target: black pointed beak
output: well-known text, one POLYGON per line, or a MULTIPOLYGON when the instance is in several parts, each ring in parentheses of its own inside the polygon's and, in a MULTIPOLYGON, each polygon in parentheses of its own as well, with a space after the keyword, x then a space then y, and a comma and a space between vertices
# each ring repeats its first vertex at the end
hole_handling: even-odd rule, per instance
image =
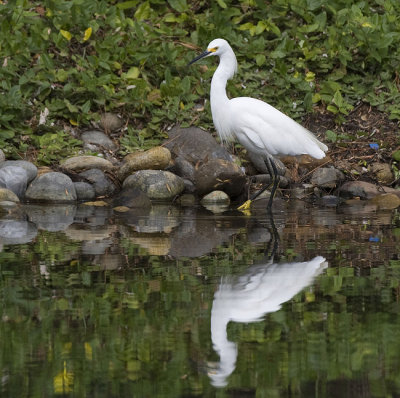
POLYGON ((207 56, 213 52, 210 51, 205 51, 199 55, 193 59, 193 60, 189 62, 187 66, 189 66, 199 60, 207 56))

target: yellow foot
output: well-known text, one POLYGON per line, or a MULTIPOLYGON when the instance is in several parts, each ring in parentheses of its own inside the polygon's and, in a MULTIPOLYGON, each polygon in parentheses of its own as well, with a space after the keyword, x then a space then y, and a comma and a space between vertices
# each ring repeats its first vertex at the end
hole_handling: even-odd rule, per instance
POLYGON ((247 200, 247 201, 242 204, 242 205, 238 207, 238 210, 249 210, 252 202, 251 200, 247 200))

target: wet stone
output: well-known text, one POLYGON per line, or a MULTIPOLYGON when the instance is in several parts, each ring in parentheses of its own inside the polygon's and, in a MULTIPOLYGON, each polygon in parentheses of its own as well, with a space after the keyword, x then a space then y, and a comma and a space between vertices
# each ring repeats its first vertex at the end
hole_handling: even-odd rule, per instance
POLYGON ((385 194, 381 194, 374 197, 370 200, 373 204, 377 205, 380 209, 386 209, 388 210, 395 209, 400 206, 400 198, 396 195, 392 193, 389 193, 385 194))
POLYGON ((106 176, 104 172, 100 170, 95 168, 79 173, 79 176, 83 177, 89 181, 94 189, 96 197, 104 196, 108 197, 113 195, 117 190, 117 188, 113 182, 106 176))
POLYGON ((72 157, 67 159, 60 163, 60 166, 67 170, 75 172, 80 172, 86 170, 94 169, 98 169, 102 171, 112 171, 114 168, 113 164, 109 161, 100 157, 94 156, 78 156, 72 157))
POLYGON ((322 168, 319 168, 314 171, 311 178, 311 183, 319 187, 324 188, 335 188, 339 183, 345 179, 344 175, 341 171, 336 169, 332 167, 326 167, 322 168))
POLYGON ((74 184, 77 196, 77 200, 83 201, 86 200, 91 200, 95 198, 96 197, 96 193, 94 188, 91 184, 84 182, 74 182, 74 184))
POLYGON ((143 170, 162 170, 166 168, 169 164, 171 159, 171 154, 169 150, 164 147, 159 146, 150 149, 144 152, 137 152, 128 154, 123 160, 121 167, 119 171, 119 177, 121 181, 122 181, 131 174, 136 171, 143 170))
POLYGON ((151 207, 151 202, 150 200, 143 191, 136 187, 124 187, 116 196, 113 201, 113 206, 117 207, 138 208, 147 208, 151 207))
POLYGON ((213 191, 203 197, 201 201, 202 204, 220 203, 224 204, 228 204, 230 203, 230 199, 228 195, 225 192, 221 191, 213 191))
POLYGON ((12 191, 8 189, 4 188, 0 188, 0 201, 3 201, 17 203, 20 201, 17 195, 12 191))
POLYGON ((179 177, 168 171, 146 170, 142 170, 134 173, 125 179, 123 184, 123 188, 140 188, 151 200, 171 200, 182 193, 185 187, 183 180, 179 177))
POLYGON ((36 166, 32 163, 28 161, 22 160, 8 160, 1 163, 0 164, 0 169, 6 167, 12 166, 19 167, 23 168, 26 171, 27 175, 27 182, 28 184, 37 176, 38 172, 38 170, 36 166))
POLYGON ((24 197, 28 200, 37 201, 62 202, 76 201, 77 198, 74 184, 68 176, 62 173, 56 172, 50 172, 36 178, 29 186, 24 197))
POLYGON ((27 186, 28 177, 25 169, 19 166, 7 166, 0 169, 0 187, 5 188, 11 191, 20 198, 24 197, 27 186))

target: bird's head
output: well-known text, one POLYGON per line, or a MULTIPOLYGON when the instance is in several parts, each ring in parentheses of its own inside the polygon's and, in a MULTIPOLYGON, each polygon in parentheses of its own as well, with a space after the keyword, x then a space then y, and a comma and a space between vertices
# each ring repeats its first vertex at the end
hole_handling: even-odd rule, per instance
POLYGON ((218 55, 219 56, 220 56, 225 52, 228 50, 231 50, 231 48, 227 41, 223 39, 218 38, 211 41, 207 47, 207 50, 202 53, 191 61, 188 65, 190 65, 201 59, 205 57, 218 55))

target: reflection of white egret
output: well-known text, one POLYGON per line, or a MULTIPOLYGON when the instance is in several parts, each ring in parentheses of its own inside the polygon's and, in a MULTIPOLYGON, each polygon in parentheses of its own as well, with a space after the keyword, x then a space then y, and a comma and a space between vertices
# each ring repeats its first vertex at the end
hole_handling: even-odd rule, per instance
POLYGON ((313 281, 316 276, 320 274, 327 265, 325 258, 319 256, 307 262, 280 263, 253 266, 243 275, 239 277, 237 281, 232 281, 225 277, 222 281, 218 290, 215 294, 211 314, 211 336, 214 349, 220 356, 220 361, 216 369, 209 373, 213 385, 220 387, 227 385, 227 377, 234 371, 237 357, 237 345, 227 339, 227 326, 230 321, 246 323, 258 321, 267 313, 278 311, 282 304, 290 299, 313 281))

